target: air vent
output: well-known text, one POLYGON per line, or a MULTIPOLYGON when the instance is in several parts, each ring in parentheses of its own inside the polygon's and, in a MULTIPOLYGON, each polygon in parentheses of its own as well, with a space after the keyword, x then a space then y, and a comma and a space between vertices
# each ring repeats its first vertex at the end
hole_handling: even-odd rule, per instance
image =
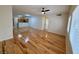
POLYGON ((57 16, 62 16, 62 14, 57 14, 57 16))

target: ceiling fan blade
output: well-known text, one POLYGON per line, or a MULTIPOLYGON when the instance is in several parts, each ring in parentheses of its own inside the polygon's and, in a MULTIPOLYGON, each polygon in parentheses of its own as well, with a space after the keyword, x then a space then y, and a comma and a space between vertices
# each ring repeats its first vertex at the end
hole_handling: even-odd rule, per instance
POLYGON ((45 15, 45 12, 51 11, 49 9, 45 10, 45 8, 42 8, 41 12, 44 12, 45 15))
POLYGON ((45 10, 45 12, 49 11, 51 10, 45 10))
POLYGON ((41 12, 44 12, 45 11, 43 7, 41 12))

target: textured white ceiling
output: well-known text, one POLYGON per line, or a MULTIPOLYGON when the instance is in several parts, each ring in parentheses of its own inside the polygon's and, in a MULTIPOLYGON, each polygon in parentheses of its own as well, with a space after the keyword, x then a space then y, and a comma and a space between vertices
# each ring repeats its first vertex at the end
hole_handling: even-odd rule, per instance
POLYGON ((69 6, 67 5, 16 5, 14 6, 13 7, 13 13, 16 14, 26 13, 30 14, 34 15, 33 14, 37 15, 41 15, 41 10, 44 6, 45 9, 49 9, 50 11, 46 13, 51 15, 54 14, 62 13, 62 14, 70 12, 69 11, 69 6))

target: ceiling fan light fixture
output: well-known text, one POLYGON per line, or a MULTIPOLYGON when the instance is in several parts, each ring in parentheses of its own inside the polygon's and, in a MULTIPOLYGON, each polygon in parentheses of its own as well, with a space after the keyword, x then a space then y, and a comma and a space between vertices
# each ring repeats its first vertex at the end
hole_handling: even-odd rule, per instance
POLYGON ((44 14, 49 11, 51 11, 49 9, 45 10, 45 8, 42 8, 42 12, 41 10, 42 14, 44 14))
POLYGON ((42 14, 45 14, 45 12, 42 12, 42 14))

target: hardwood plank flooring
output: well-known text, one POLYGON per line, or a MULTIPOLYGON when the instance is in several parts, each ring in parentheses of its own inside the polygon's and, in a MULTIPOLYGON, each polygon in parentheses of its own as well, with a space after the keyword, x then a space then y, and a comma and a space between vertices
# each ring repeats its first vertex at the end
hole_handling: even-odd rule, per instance
MULTIPOLYGON (((65 37, 60 35, 55 34, 48 32, 44 31, 31 28, 28 28, 28 31, 27 28, 21 28, 19 29, 20 33, 21 34, 22 34, 25 39, 21 38, 18 38, 15 32, 14 35, 14 39, 6 40, 5 43, 4 49, 6 54, 65 54, 66 52, 65 48, 66 49, 65 37), (26 42, 27 38, 29 40, 30 41, 26 42)), ((2 51, 1 48, 1 42, 0 45, 0 51, 2 51)))

